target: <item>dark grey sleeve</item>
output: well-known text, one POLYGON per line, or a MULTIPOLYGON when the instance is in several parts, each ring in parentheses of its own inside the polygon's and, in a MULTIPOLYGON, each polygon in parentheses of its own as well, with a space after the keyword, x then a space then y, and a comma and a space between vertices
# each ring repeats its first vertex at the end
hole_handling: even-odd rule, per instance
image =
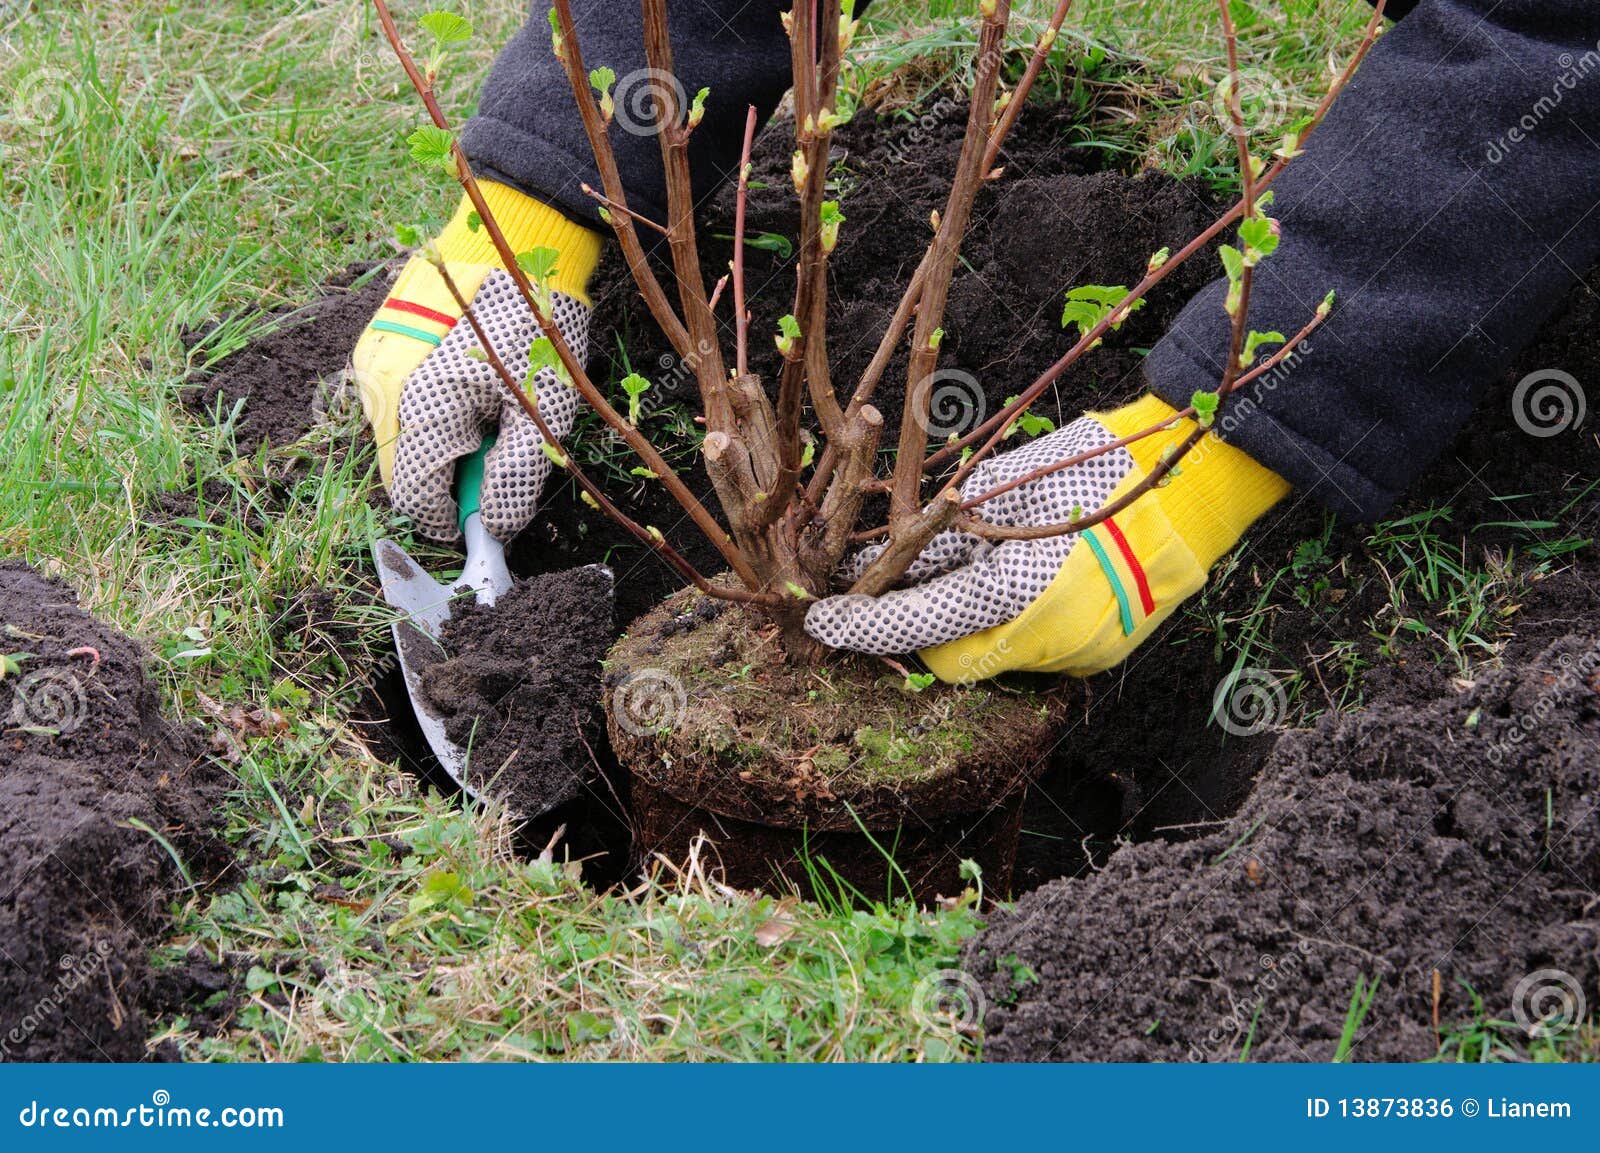
MULTIPOLYGON (((533 0, 528 21, 500 53, 482 91, 478 114, 467 123, 461 142, 478 174, 517 187, 586 224, 598 224, 595 203, 581 192, 582 182, 598 188, 600 182, 564 70, 553 54, 548 0, 533 0)), ((710 87, 706 116, 691 138, 690 155, 698 201, 735 173, 748 105, 755 104, 763 123, 791 84, 789 42, 779 19, 790 0, 672 0, 667 9, 677 71, 689 98, 702 87, 710 87)), ((609 133, 632 208, 660 222, 667 218, 659 142, 652 132, 639 0, 572 0, 578 40, 587 68, 611 67, 616 74, 617 114, 609 133)))
MULTIPOLYGON (((1600 4, 1593 0, 1422 0, 1376 46, 1302 156, 1275 186, 1284 240, 1258 275, 1251 327, 1292 333, 1302 327, 1328 289, 1338 292, 1338 307, 1291 369, 1264 377, 1226 403, 1219 424, 1225 438, 1341 514, 1365 520, 1380 515, 1424 470, 1465 422, 1484 386, 1503 372, 1561 298, 1600 258, 1600 4)), ((1215 388, 1226 356, 1228 325, 1220 282, 1199 293, 1145 362, 1149 383, 1168 402, 1185 406, 1194 390, 1215 388)))

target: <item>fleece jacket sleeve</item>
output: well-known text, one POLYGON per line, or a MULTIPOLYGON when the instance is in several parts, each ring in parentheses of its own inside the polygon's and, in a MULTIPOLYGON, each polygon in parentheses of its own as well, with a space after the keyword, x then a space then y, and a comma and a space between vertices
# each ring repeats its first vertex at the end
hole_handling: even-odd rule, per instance
MULTIPOLYGON (((462 146, 478 174, 509 185, 558 208, 582 224, 598 225, 596 203, 582 192, 581 184, 601 185, 563 67, 553 54, 548 0, 533 0, 529 19, 500 52, 482 91, 478 112, 463 129, 462 146)), ((791 84, 790 46, 779 17, 791 0, 670 0, 668 16, 676 73, 689 99, 701 88, 710 88, 705 118, 691 137, 690 156, 697 203, 736 172, 747 107, 753 104, 764 122, 791 84)), ((637 0, 572 0, 577 36, 586 68, 610 67, 618 77, 613 90, 618 110, 609 134, 632 209, 660 222, 667 218, 659 141, 653 131, 651 79, 644 55, 641 8, 637 0)))
MULTIPOLYGON (((1229 400, 1218 419, 1219 435, 1344 516, 1365 520, 1380 516, 1445 447, 1467 418, 1486 383, 1504 373, 1550 311, 1600 258, 1600 4, 1593 0, 1422 0, 1383 36, 1300 157, 1274 186, 1284 239, 1277 253, 1258 268, 1250 325, 1261 331, 1297 332, 1329 290, 1337 292, 1337 309, 1300 354, 1229 400)), ((1186 405, 1195 390, 1216 388, 1227 352, 1223 281, 1198 293, 1145 362, 1152 390, 1174 405, 1186 405)))

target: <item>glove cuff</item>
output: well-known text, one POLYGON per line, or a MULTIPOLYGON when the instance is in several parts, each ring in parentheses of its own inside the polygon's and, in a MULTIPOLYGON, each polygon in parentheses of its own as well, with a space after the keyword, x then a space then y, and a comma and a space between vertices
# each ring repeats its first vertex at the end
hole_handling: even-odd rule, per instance
MULTIPOLYGON (((599 233, 575 223, 556 210, 509 186, 482 180, 478 185, 490 210, 514 253, 520 254, 535 248, 547 248, 561 253, 555 274, 546 282, 548 287, 590 305, 586 287, 599 261, 603 239, 599 233)), ((469 216, 474 210, 470 199, 464 196, 453 217, 437 240, 440 255, 448 264, 503 266, 486 229, 480 227, 475 233, 469 226, 469 216)))
MULTIPOLYGON (((1209 433, 1179 462, 1168 483, 1144 499, 1158 499, 1174 527, 1204 568, 1209 568, 1235 545, 1246 529, 1288 494, 1290 484, 1242 451, 1209 433)), ((1112 412, 1091 415, 1119 438, 1178 417, 1177 410, 1151 393, 1112 412)), ((1168 428, 1126 446, 1138 467, 1147 473, 1156 466, 1167 447, 1179 445, 1199 427, 1193 419, 1180 418, 1168 428)))

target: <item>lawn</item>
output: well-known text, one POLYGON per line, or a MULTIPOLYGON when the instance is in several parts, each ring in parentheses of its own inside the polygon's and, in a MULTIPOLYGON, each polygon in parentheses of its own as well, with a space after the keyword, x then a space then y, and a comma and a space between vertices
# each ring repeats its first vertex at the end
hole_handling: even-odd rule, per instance
MULTIPOLYGON (((235 708, 270 719, 271 735, 242 738, 229 756, 237 781, 222 816, 240 863, 222 885, 185 896, 169 939, 148 942, 162 966, 196 949, 246 974, 238 1013, 222 1036, 206 1036, 183 1016, 162 1021, 155 1037, 193 1060, 541 1058, 950 1060, 978 1056, 980 1032, 961 1010, 960 944, 980 927, 975 895, 933 912, 898 901, 867 909, 737 893, 718 886, 709 861, 665 862, 631 889, 596 895, 560 854, 518 855, 504 814, 468 811, 376 758, 350 721, 359 676, 387 646, 386 616, 373 603, 368 541, 389 529, 386 512, 367 502, 376 471, 371 451, 330 452, 357 428, 349 413, 332 412, 300 443, 237 458, 227 428, 194 422, 178 402, 186 374, 243 345, 266 309, 313 300, 322 281, 354 263, 394 257, 396 225, 438 226, 454 202, 408 162, 402 137, 419 123, 417 109, 361 0, 217 0, 203 5, 0 3, 0 198, 0 461, 0 556, 20 557, 79 588, 87 608, 145 642, 172 715, 213 725, 235 708), (149 513, 164 493, 189 493, 243 511, 288 456, 312 460, 284 506, 253 523, 160 522, 149 513), (341 619, 320 622, 296 601, 306 588, 335 590, 341 619)), ((1081 109, 1082 147, 1113 152, 1125 168, 1153 167, 1226 185, 1230 146, 1194 105, 1209 103, 1220 74, 1215 8, 1208 0, 1081 0, 1040 89, 1081 109)), ((959 78, 972 35, 953 0, 879 0, 847 82, 852 95, 891 115, 908 115, 959 78)), ((1243 41, 1262 120, 1291 121, 1322 93, 1328 61, 1356 40, 1368 9, 1350 0, 1260 2, 1243 41)), ((1439 642, 1468 668, 1514 586, 1501 574, 1473 569, 1430 524, 1410 522, 1376 537, 1402 585, 1413 571, 1473 623, 1439 642)), ((461 6, 478 31, 443 97, 453 118, 466 114, 494 49, 526 11, 522 0, 474 0, 461 6)), ((1241 665, 1263 663, 1258 620, 1216 621, 1217 642, 1241 665)), ((1301 715, 1356 702, 1307 695, 1301 715)), ((1018 10, 1037 23, 1054 5, 1028 0, 1018 10)), ((1285 584, 1315 582, 1318 557, 1285 584)))

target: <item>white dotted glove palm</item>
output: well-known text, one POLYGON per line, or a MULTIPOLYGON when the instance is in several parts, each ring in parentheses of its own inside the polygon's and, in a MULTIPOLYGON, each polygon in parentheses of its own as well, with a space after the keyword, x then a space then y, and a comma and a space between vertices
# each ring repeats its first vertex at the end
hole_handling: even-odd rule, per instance
MULTIPOLYGON (((457 323, 438 348, 423 361, 402 387, 391 498, 397 510, 412 517, 423 534, 443 542, 457 539, 457 510, 452 488, 457 460, 477 450, 489 425, 499 423, 498 441, 486 455, 481 498, 482 525, 496 538, 508 542, 531 521, 553 464, 543 450, 540 432, 488 363, 472 354, 480 347, 470 324, 457 323)), ((544 334, 509 274, 497 269, 487 276, 472 303, 472 310, 511 377, 521 383, 528 373, 530 343, 544 334)), ((541 416, 556 437, 564 439, 570 431, 580 402, 576 392, 545 367, 532 382, 541 416)), ((553 292, 552 319, 579 361, 586 355, 589 309, 572 297, 553 292)))
MULTIPOLYGON (((807 632, 829 646, 882 655, 915 651, 940 678, 952 682, 983 678, 1014 670, 1089 675, 1121 662, 1205 581, 1206 571, 1252 523, 1287 492, 1287 484, 1240 451, 1208 434, 1167 484, 1146 493, 1112 516, 1076 534, 993 542, 959 531, 936 536, 906 574, 912 585, 876 597, 845 595, 819 600, 806 615, 807 632)), ((1046 466, 1167 422, 1161 432, 1020 485, 978 507, 989 522, 1010 527, 1054 525, 1101 510, 1141 483, 1166 449, 1188 437, 1197 427, 1157 398, 1149 396, 1115 411, 1086 416, 1039 440, 980 464, 961 488, 968 500, 1046 466)), ((851 580, 882 550, 880 545, 857 556, 842 575, 851 580)))
MULTIPOLYGON (((820 600, 807 613, 806 628, 811 635, 829 646, 882 655, 911 652, 965 637, 1016 618, 1048 588, 1079 539, 1076 533, 1025 541, 990 542, 969 533, 950 531, 935 537, 907 571, 908 587, 875 597, 843 595, 820 600)), ((1001 526, 1040 526, 1069 520, 1075 508, 1086 514, 1099 509, 1135 465, 1124 447, 1041 478, 994 498, 977 511, 987 520, 1001 526)), ((1047 464, 1097 447, 1117 438, 1095 420, 1083 418, 1022 448, 994 457, 979 465, 961 486, 964 500, 979 495, 1047 464)), ((844 566, 841 578, 852 582, 886 547, 879 543, 861 551, 844 566)))

